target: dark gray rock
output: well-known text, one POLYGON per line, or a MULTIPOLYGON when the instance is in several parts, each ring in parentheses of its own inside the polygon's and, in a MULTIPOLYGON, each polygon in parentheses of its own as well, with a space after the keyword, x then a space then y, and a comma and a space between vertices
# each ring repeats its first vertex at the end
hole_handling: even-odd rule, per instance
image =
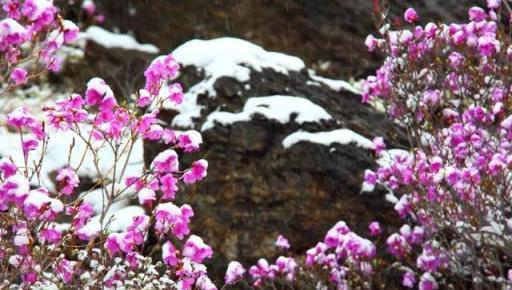
MULTIPOLYGON (((381 188, 371 193, 360 193, 364 170, 375 166, 373 153, 354 144, 334 144, 327 146, 302 141, 286 150, 282 144, 283 138, 300 129, 311 132, 328 131, 341 128, 348 128, 370 139, 376 136, 383 136, 394 147, 407 143, 403 133, 382 114, 361 103, 359 96, 347 91, 337 92, 323 85, 313 85, 307 71, 291 72, 286 76, 269 69, 265 69, 261 72, 251 71, 251 80, 242 84, 233 78, 223 77, 215 82, 216 97, 201 95, 197 98, 204 107, 195 129, 199 130, 208 115, 219 108, 223 111, 240 112, 248 98, 277 94, 304 97, 328 111, 334 118, 318 123, 305 123, 301 125, 293 121, 283 124, 256 114, 250 121, 215 127, 202 132, 204 141, 201 152, 193 154, 183 154, 181 162, 186 165, 201 157, 209 160, 209 172, 207 178, 198 184, 181 189, 177 203, 190 203, 196 213, 193 222, 193 231, 204 237, 206 242, 215 247, 215 257, 210 266, 215 276, 220 277, 230 259, 252 264, 258 257, 273 258, 279 253, 273 244, 278 235, 282 234, 289 238, 292 245, 292 251, 299 253, 321 240, 326 231, 339 220, 344 220, 358 233, 366 236, 368 224, 375 219, 384 223, 388 232, 397 224, 397 216, 383 196, 388 192, 381 188), (251 88, 244 89, 247 82, 251 88)), ((190 87, 200 80, 201 72, 193 67, 186 67, 178 80, 190 87)), ((157 153, 164 149, 163 145, 147 142, 145 146, 145 160, 148 165, 157 153)), ((163 120, 171 124, 175 112, 163 112, 163 120)))

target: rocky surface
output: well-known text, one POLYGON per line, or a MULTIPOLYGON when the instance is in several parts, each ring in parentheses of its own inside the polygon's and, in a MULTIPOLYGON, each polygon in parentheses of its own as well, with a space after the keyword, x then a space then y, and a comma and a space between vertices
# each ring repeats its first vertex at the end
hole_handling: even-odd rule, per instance
MULTIPOLYGON (((287 136, 300 130, 311 132, 322 132, 345 128, 371 139, 375 136, 383 136, 395 147, 405 143, 404 137, 400 130, 387 120, 385 116, 367 105, 361 104, 360 96, 343 89, 338 91, 312 78, 306 69, 281 73, 269 68, 259 70, 249 67, 250 79, 242 82, 233 77, 220 77, 213 82, 213 91, 206 89, 204 93, 197 94, 197 102, 202 108, 200 115, 190 125, 181 128, 202 130, 204 142, 201 152, 193 155, 183 155, 185 164, 190 164, 195 158, 206 158, 209 162, 209 173, 206 180, 196 185, 181 189, 178 200, 191 204, 197 213, 193 222, 193 230, 200 234, 216 249, 215 258, 211 264, 213 271, 218 275, 222 273, 228 261, 234 259, 249 263, 260 257, 273 258, 278 252, 274 245, 275 240, 280 233, 289 238, 294 252, 301 252, 315 244, 336 221, 345 220, 357 233, 367 235, 367 225, 374 220, 378 220, 389 226, 386 230, 390 231, 397 222, 392 203, 385 200, 386 190, 381 189, 368 193, 360 193, 364 169, 376 167, 373 154, 367 147, 368 140, 363 144, 352 143, 323 145, 312 142, 299 142, 286 149, 282 142, 287 136), (237 113, 243 112, 249 98, 274 95, 286 95, 305 98, 326 111, 332 117, 327 120, 302 122, 302 115, 312 111, 292 113, 286 122, 272 118, 272 113, 252 114, 249 120, 223 125, 213 121, 213 127, 205 129, 204 123, 219 111, 237 113)), ((205 80, 205 69, 186 65, 179 80, 188 89, 205 80)), ((148 165, 154 156, 165 147, 159 144, 145 143, 145 160, 148 165)), ((164 121, 172 124, 177 115, 185 113, 169 109, 164 115, 164 121)), ((208 54, 212 45, 206 43, 203 51, 197 49, 196 53, 208 54)), ((285 105, 276 109, 280 112, 290 109, 285 105)), ((226 55, 236 52, 227 50, 226 55)), ((192 98, 190 91, 186 97, 192 98)))
MULTIPOLYGON (((280 51, 299 56, 307 62, 309 66, 327 75, 338 78, 359 78, 372 72, 380 61, 380 58, 366 52, 363 44, 366 36, 375 31, 372 6, 374 1, 344 0, 208 0, 178 0, 174 1, 160 0, 143 1, 133 0, 124 1, 114 0, 98 1, 102 11, 106 14, 106 26, 119 28, 123 32, 132 31, 138 40, 155 44, 163 51, 170 51, 188 40, 195 38, 207 39, 224 36, 232 36, 245 39, 272 50, 280 51)), ((423 19, 431 21, 456 21, 466 17, 467 8, 473 4, 485 4, 483 0, 460 1, 454 0, 416 0, 412 1, 388 0, 392 15, 401 15, 407 6, 413 6, 418 9, 423 19)))

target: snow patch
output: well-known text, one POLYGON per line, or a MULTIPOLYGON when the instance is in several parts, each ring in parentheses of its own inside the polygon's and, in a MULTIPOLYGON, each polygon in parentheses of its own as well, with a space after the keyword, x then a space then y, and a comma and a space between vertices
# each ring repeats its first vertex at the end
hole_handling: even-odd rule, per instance
POLYGON ((354 143, 358 146, 367 149, 373 149, 373 142, 361 135, 351 130, 347 129, 338 129, 333 131, 321 132, 314 132, 314 133, 302 131, 298 131, 287 136, 282 142, 283 147, 287 149, 296 144, 300 142, 308 142, 320 144, 327 146, 329 146, 334 143, 345 144, 349 144, 354 143))
MULTIPOLYGON (((235 38, 226 37, 208 40, 201 40, 197 39, 189 41, 180 46, 171 53, 182 66, 195 66, 204 73, 204 79, 186 92, 184 96, 184 101, 180 106, 176 106, 171 102, 167 100, 163 103, 165 108, 177 110, 179 113, 173 120, 172 125, 186 128, 190 128, 194 127, 194 118, 200 117, 200 112, 203 107, 197 103, 197 97, 202 94, 206 94, 210 97, 216 97, 216 92, 213 86, 218 78, 223 77, 231 77, 242 83, 250 80, 250 75, 251 69, 260 72, 264 69, 271 69, 275 71, 286 75, 291 71, 300 71, 305 68, 304 62, 299 58, 281 53, 266 51, 261 47, 245 40, 235 38)), ((164 87, 161 94, 163 98, 167 99, 168 93, 164 87)))
POLYGON ((257 97, 249 98, 244 106, 243 111, 239 113, 216 111, 210 114, 200 130, 204 131, 213 128, 217 122, 222 125, 232 124, 236 122, 249 121, 254 115, 259 114, 264 116, 269 119, 274 119, 281 123, 286 123, 290 121, 291 114, 296 113, 297 115, 294 121, 300 124, 307 122, 318 122, 322 120, 327 120, 331 119, 331 115, 322 108, 309 100, 301 97, 285 96, 266 96, 264 97, 257 97))
MULTIPOLYGON (((315 82, 324 84, 325 85, 335 91, 339 91, 344 90, 352 92, 352 93, 360 95, 362 91, 359 85, 359 82, 352 84, 346 81, 342 80, 336 80, 323 77, 319 76, 317 76, 315 71, 310 69, 308 71, 310 78, 314 80, 315 82)), ((316 85, 313 83, 311 83, 311 85, 316 85)))
POLYGON ((159 49, 155 46, 151 44, 142 44, 138 42, 131 36, 127 34, 114 33, 97 26, 91 26, 84 32, 80 32, 77 42, 80 46, 84 47, 86 41, 92 41, 104 47, 109 49, 114 48, 119 48, 127 50, 134 50, 148 53, 153 54, 159 54, 159 49))
POLYGON ((178 62, 184 66, 194 66, 203 69, 206 77, 215 79, 219 77, 226 76, 232 77, 241 82, 249 81, 250 77, 250 67, 259 72, 264 68, 269 68, 277 72, 288 75, 288 71, 299 71, 306 67, 301 59, 281 53, 265 51, 263 48, 245 40, 234 38, 226 37, 209 40, 201 40, 197 39, 189 41, 180 46, 172 53, 178 62))

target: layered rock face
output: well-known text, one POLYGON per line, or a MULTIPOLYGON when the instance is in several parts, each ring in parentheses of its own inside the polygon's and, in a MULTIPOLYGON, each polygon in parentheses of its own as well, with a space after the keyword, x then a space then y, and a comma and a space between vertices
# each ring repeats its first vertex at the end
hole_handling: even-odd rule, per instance
MULTIPOLYGON (((203 133, 204 143, 200 152, 194 155, 183 155, 182 163, 189 164, 196 158, 206 158, 209 162, 209 173, 205 180, 196 185, 182 189, 177 202, 189 203, 196 211, 192 228, 217 250, 211 266, 218 275, 230 259, 253 263, 258 257, 273 258, 277 253, 274 243, 278 235, 282 234, 289 238, 294 252, 300 252, 320 241, 327 230, 338 220, 344 220, 357 232, 365 236, 369 222, 377 219, 392 228, 397 222, 386 189, 360 193, 364 170, 376 166, 371 149, 373 136, 384 136, 391 146, 405 144, 404 133, 386 119, 385 115, 362 103, 354 88, 346 82, 324 79, 307 70, 301 59, 282 54, 269 52, 249 42, 231 38, 221 38, 208 41, 193 40, 176 49, 173 54, 184 67, 179 80, 187 88, 184 104, 178 107, 169 106, 163 121, 183 130, 195 129, 203 133)), ((164 147, 158 144, 145 143, 145 159, 147 165, 164 147)))

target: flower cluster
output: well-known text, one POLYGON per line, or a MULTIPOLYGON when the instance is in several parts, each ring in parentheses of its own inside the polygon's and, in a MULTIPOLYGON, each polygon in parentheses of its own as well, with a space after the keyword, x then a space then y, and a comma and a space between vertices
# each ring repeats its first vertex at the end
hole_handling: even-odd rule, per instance
POLYGON ((510 96, 512 88, 509 69, 512 53, 510 40, 500 26, 501 0, 488 0, 486 9, 474 6, 468 10, 468 22, 460 24, 437 24, 415 25, 420 20, 413 8, 406 11, 404 19, 411 26, 393 30, 392 24, 383 24, 380 30, 382 38, 368 37, 366 43, 370 51, 379 49, 387 55, 383 65, 363 85, 363 102, 377 98, 383 101, 390 117, 407 130, 411 141, 411 152, 386 151, 382 138, 374 140, 375 155, 391 161, 374 171, 365 172, 365 183, 372 185, 380 183, 401 196, 395 205, 395 210, 406 223, 400 230, 386 238, 388 250, 404 269, 403 286, 413 288, 417 282, 420 289, 433 289, 468 279, 480 287, 510 287, 511 283, 507 276, 512 258, 505 249, 512 238, 510 202, 510 191, 512 124, 510 96))
MULTIPOLYGON (((5 124, 19 136, 23 160, 8 156, 0 160, 0 208, 4 217, 0 221, 2 247, 0 257, 3 266, 0 272, 0 286, 11 285, 27 288, 69 287, 117 289, 121 287, 132 289, 159 287, 211 290, 217 289, 210 279, 203 263, 213 255, 212 249, 198 236, 191 234, 190 222, 195 213, 189 205, 176 206, 174 202, 180 183, 189 186, 205 178, 207 174, 208 162, 200 158, 185 168, 179 161, 179 154, 199 151, 202 141, 200 133, 194 130, 179 132, 163 126, 158 118, 162 104, 161 87, 169 86, 169 101, 180 104, 183 96, 180 84, 171 83, 178 73, 179 66, 170 54, 156 58, 145 72, 146 88, 137 93, 138 101, 122 105, 109 85, 101 78, 91 78, 83 94, 75 94, 42 108, 46 118, 44 122, 30 113, 28 108, 21 107, 7 115, 5 124), (51 137, 62 132, 74 138, 68 153, 68 163, 55 171, 55 189, 41 181, 47 179, 45 149, 51 137), (136 144, 140 144, 144 140, 165 144, 169 148, 155 157, 151 165, 135 175, 127 169, 136 144), (93 169, 95 178, 93 189, 82 188, 79 172, 93 169), (109 170, 99 166, 106 153, 113 159, 109 170), (133 205, 126 207, 127 217, 115 214, 128 199, 133 205), (91 160, 90 168, 84 169, 87 157, 91 160)), ((58 9, 48 0, 8 0, 2 5, 8 17, 0 22, 1 54, 11 68, 10 79, 16 86, 25 83, 31 74, 18 65, 27 43, 32 41, 31 51, 25 52, 36 55, 46 64, 46 69, 56 69, 55 54, 61 46, 74 40, 78 32, 76 25, 57 16, 58 9), (36 42, 40 34, 48 35, 42 42, 36 42)), ((94 13, 93 8, 85 6, 87 13, 94 13)))
POLYGON ((2 73, 13 87, 26 83, 28 79, 39 74, 46 69, 54 71, 59 70, 62 61, 58 58, 57 53, 63 45, 73 42, 78 36, 79 29, 72 21, 64 20, 58 14, 58 9, 51 0, 7 0, 3 2, 2 8, 7 17, 0 21, 0 57, 7 65, 2 68, 2 73), (42 64, 43 68, 39 68, 42 64), (32 68, 29 72, 29 67, 32 68))

